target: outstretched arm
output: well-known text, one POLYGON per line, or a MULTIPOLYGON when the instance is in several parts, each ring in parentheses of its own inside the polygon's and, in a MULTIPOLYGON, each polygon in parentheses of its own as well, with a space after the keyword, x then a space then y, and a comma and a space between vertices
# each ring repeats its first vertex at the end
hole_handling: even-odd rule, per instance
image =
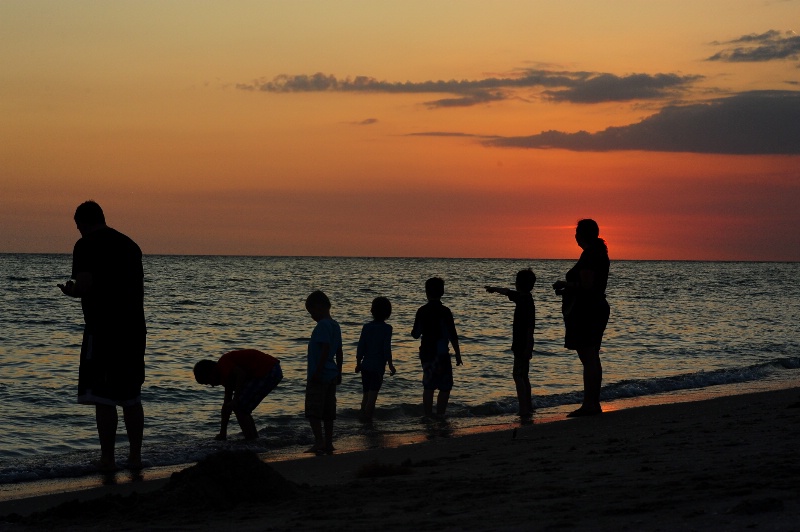
POLYGON ((500 287, 495 287, 486 285, 485 288, 488 293, 499 293, 503 295, 508 295, 509 291, 509 289, 508 288, 500 287))

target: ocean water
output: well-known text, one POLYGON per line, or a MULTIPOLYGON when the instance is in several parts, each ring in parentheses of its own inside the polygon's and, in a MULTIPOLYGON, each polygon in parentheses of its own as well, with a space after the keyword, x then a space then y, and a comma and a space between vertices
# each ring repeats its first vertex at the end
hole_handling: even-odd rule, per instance
MULTIPOLYGON (((538 318, 531 378, 538 413, 581 402, 581 366, 574 352, 564 349, 560 301, 549 287, 575 263, 570 260, 537 260, 147 256, 145 260, 146 315, 148 323, 147 376, 143 396, 146 419, 144 457, 149 466, 183 465, 223 448, 246 448, 273 455, 297 453, 313 442, 303 411, 306 344, 314 323, 303 308, 307 294, 322 288, 333 301, 332 315, 342 325, 346 371, 339 391, 335 438, 340 450, 396 444, 406 439, 514 423, 517 406, 511 373, 510 332, 514 305, 504 297, 484 292, 485 284, 512 286, 516 270, 531 266, 538 278, 534 293, 538 318), (233 417, 229 442, 215 442, 223 391, 195 384, 191 371, 195 362, 241 348, 257 348, 280 358, 285 377, 254 413, 260 436, 256 444, 243 441, 233 417), (446 280, 444 303, 454 311, 465 365, 456 369, 447 422, 432 425, 421 418, 421 372, 417 356, 418 343, 410 335, 415 310, 425 302, 423 281, 434 274, 446 280), (380 294, 392 300, 393 352, 398 374, 385 379, 374 424, 367 428, 357 421, 361 397, 360 376, 353 373, 356 345, 362 324, 370 320, 370 302, 380 294)), ((748 263, 613 261, 607 294, 612 312, 601 355, 604 366, 603 401, 674 394, 726 384, 795 379, 800 365, 800 263, 748 263)), ((99 451, 92 407, 75 404, 82 321, 80 302, 63 296, 55 284, 69 279, 70 255, 0 254, 0 484, 88 475, 99 451)), ((117 451, 120 461, 126 456, 127 442, 120 422, 117 451)))

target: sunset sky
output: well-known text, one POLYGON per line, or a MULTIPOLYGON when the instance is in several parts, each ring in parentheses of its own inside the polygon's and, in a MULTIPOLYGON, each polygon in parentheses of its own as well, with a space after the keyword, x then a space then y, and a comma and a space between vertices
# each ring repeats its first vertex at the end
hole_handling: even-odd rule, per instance
POLYGON ((92 198, 103 206, 109 224, 135 239, 146 254, 202 254, 572 258, 580 254, 573 237, 575 221, 586 216, 598 220, 613 259, 800 260, 800 32, 800 0, 682 0, 478 1, 468 0, 138 1, 2 0, 0 14, 0 252, 70 252, 78 234, 71 218, 78 203, 92 198))

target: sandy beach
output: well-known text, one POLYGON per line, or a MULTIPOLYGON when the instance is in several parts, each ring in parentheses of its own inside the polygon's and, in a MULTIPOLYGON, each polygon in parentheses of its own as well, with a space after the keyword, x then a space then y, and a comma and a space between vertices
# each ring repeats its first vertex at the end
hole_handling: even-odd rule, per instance
POLYGON ((446 427, 433 427, 430 441, 400 447, 268 463, 246 454, 213 457, 165 479, 77 492, 0 502, 0 530, 33 530, 51 528, 74 530, 213 530, 225 529, 248 530, 529 530, 797 530, 800 525, 800 463, 796 457, 800 434, 800 387, 690 402, 618 410, 594 417, 527 425, 513 429, 456 437, 443 437, 446 427))

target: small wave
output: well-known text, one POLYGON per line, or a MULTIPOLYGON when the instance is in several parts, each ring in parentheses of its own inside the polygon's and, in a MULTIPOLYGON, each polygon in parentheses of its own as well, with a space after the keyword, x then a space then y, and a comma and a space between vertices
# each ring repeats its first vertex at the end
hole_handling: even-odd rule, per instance
POLYGON ((25 277, 15 276, 11 275, 6 277, 7 281, 26 282, 30 280, 29 278, 25 277))
MULTIPOLYGON (((700 389, 713 386, 749 382, 761 380, 779 371, 800 369, 800 357, 785 357, 749 366, 691 373, 659 378, 621 381, 604 385, 601 394, 601 399, 605 401, 646 396, 692 389, 700 389)), ((472 416, 489 416, 513 413, 516 409, 516 398, 506 398, 462 408, 463 415, 472 416)), ((582 391, 575 391, 534 397, 535 407, 546 408, 580 403, 582 399, 582 391)), ((458 415, 458 408, 452 413, 458 415)))

